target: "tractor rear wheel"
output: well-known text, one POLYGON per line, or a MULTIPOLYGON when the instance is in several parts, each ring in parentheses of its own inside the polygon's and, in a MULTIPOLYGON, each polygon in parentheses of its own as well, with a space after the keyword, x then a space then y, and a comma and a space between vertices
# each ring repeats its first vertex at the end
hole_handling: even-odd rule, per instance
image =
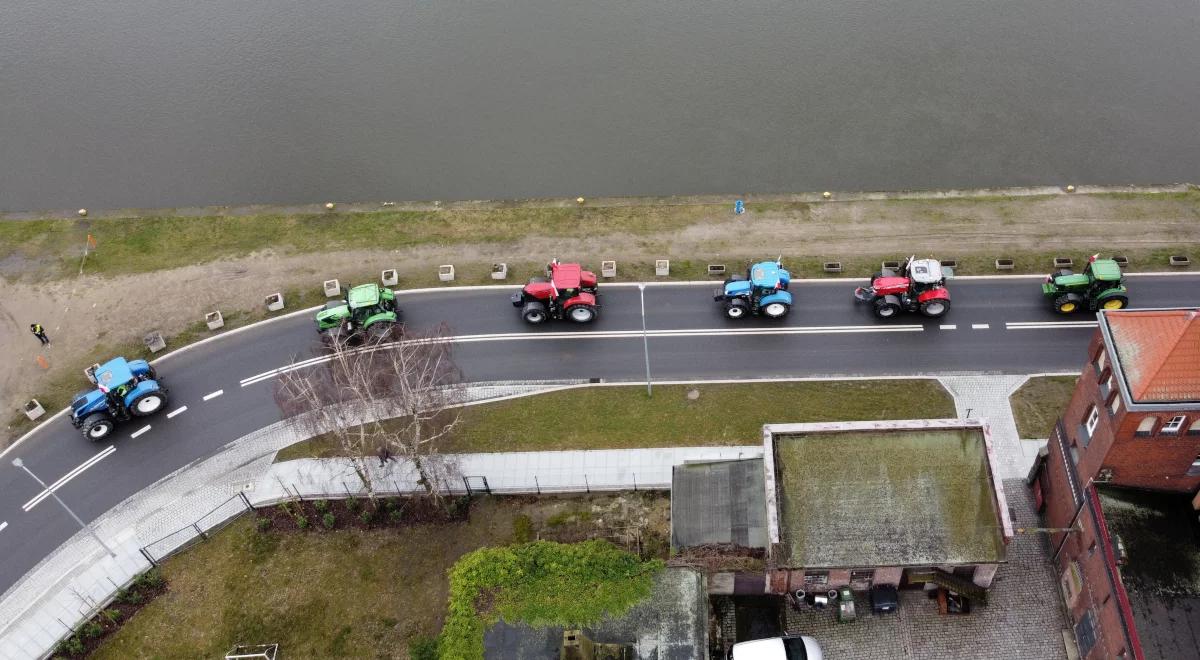
POLYGON ((527 323, 535 325, 543 323, 547 320, 547 312, 544 304, 537 301, 530 301, 523 306, 522 311, 522 317, 527 323))
POLYGON ((390 321, 377 321, 367 328, 367 333, 368 341, 373 344, 385 343, 391 340, 395 332, 396 324, 390 321))
POLYGON ((1054 305, 1056 312, 1064 314, 1074 313, 1083 307, 1082 302, 1082 297, 1077 294, 1066 294, 1055 299, 1054 305))
POLYGON ((578 304, 573 306, 567 310, 567 315, 573 322, 580 323, 588 323, 594 320, 596 315, 595 308, 591 306, 582 304, 578 304))
POLYGON ((896 316, 900 311, 900 305, 885 298, 880 298, 875 302, 874 309, 875 316, 879 318, 886 319, 896 316))
POLYGON ((167 404, 167 399, 164 393, 160 389, 143 393, 132 400, 128 407, 130 414, 137 417, 141 417, 148 416, 158 411, 167 404))
POLYGON ((785 317, 790 312, 790 306, 784 303, 775 302, 777 303, 770 303, 762 308, 762 312, 766 317, 777 319, 785 317))
POLYGON ((948 311, 950 307, 950 301, 947 299, 931 299, 921 304, 920 309, 921 313, 927 317, 936 318, 945 315, 948 311))
POLYGON ((1115 310, 1122 309, 1128 306, 1128 298, 1123 295, 1113 295, 1104 298, 1098 301, 1098 307, 1105 310, 1115 310))
POLYGON ((739 319, 744 317, 749 314, 750 310, 749 302, 742 298, 735 298, 726 302, 725 312, 726 316, 731 319, 739 319))
POLYGON ((85 437, 92 441, 98 441, 106 437, 112 432, 115 427, 114 421, 106 413, 98 412, 90 415, 84 419, 80 427, 85 437))

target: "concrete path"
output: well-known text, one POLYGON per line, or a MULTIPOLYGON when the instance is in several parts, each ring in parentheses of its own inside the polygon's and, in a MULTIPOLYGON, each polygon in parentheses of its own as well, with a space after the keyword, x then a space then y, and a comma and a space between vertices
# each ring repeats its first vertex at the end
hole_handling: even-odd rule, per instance
POLYGON ((1028 380, 1028 376, 989 375, 985 376, 949 376, 938 379, 954 398, 957 412, 960 417, 985 421, 990 428, 993 448, 997 458, 997 477, 1000 481, 1025 477, 1040 447, 1046 441, 1023 441, 1019 436, 1008 398, 1028 380))

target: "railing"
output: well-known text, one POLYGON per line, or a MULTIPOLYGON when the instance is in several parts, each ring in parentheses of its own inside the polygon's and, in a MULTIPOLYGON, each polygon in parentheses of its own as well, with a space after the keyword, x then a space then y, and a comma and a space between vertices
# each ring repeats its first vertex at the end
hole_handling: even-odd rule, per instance
POLYGON ((142 555, 154 566, 167 557, 189 547, 199 540, 207 539, 209 534, 226 526, 244 512, 256 509, 243 492, 239 492, 215 507, 190 524, 153 541, 139 548, 142 555))

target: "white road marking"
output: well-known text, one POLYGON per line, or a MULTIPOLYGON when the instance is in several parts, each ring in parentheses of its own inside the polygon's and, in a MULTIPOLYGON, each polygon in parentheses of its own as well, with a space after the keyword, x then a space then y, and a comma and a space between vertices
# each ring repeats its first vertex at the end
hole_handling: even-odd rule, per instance
POLYGON ((0 522, 0 531, 2 531, 8 526, 8 522, 6 521, 4 522, 0 522))
POLYGON ((115 446, 109 446, 72 470, 53 483, 47 488, 27 502, 21 508, 27 512, 71 480, 81 473, 116 451, 115 446))
POLYGON ((135 438, 147 432, 151 429, 151 425, 145 425, 140 429, 130 434, 130 438, 135 438))
POLYGON ((1092 328, 1097 327, 1097 321, 1059 321, 1057 322, 1005 322, 1006 329, 1012 330, 1029 329, 1081 328, 1092 328))
POLYGON ((203 396, 203 401, 208 401, 214 398, 221 396, 223 393, 223 388, 222 390, 218 390, 203 396))
POLYGON ((940 325, 940 329, 943 330, 953 330, 957 329, 957 325, 955 324, 943 324, 945 325, 940 325))
POLYGON ((972 329, 989 329, 990 325, 985 323, 983 324, 972 324, 972 329))
MULTIPOLYGON (((652 338, 710 336, 743 336, 829 334, 920 332, 925 328, 920 325, 911 324, 907 325, 833 326, 819 326, 778 328, 698 329, 652 330, 645 333, 652 338)), ((463 343, 565 339, 634 339, 642 337, 643 332, 639 330, 591 332, 539 332, 467 335, 425 340, 440 343, 463 343)), ((332 356, 319 356, 245 378, 240 381, 242 387, 264 381, 285 373, 331 361, 332 356)), ((394 342, 357 349, 351 352, 364 352, 385 349, 399 342, 394 342)))
POLYGON ((188 408, 186 405, 170 412, 165 416, 169 419, 174 417, 188 410, 188 408))

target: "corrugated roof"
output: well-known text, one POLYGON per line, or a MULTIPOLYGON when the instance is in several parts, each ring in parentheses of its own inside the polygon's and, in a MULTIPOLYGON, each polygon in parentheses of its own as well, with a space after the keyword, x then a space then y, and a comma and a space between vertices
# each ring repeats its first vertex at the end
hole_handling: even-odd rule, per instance
POLYGON ((1174 402, 1200 402, 1200 310, 1192 309, 1111 311, 1103 314, 1132 399, 1137 403, 1174 402))
POLYGON ((671 494, 672 546, 678 548, 712 544, 730 544, 753 548, 765 548, 767 544, 764 476, 762 458, 697 464, 682 464, 674 467, 671 494))

